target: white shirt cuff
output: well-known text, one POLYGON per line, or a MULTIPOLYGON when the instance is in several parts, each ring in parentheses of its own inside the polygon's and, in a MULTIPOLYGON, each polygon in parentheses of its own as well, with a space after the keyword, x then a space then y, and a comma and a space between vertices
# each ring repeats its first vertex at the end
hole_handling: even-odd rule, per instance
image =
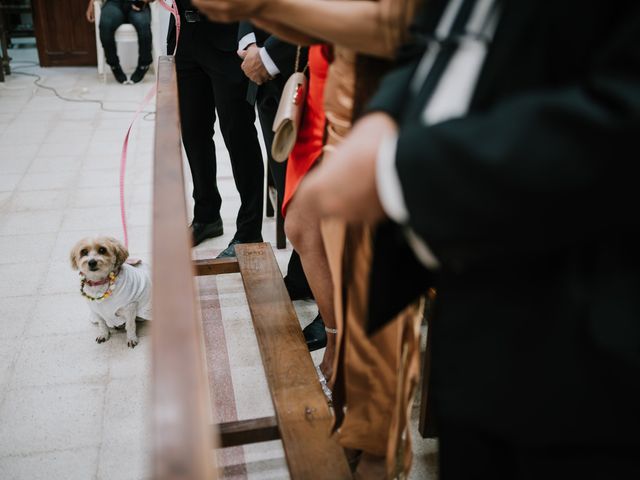
POLYGON ((398 138, 397 134, 391 134, 383 138, 378 151, 376 167, 376 185, 381 204, 386 214, 397 223, 404 224, 408 222, 409 218, 409 214, 404 201, 400 180, 395 165, 396 151, 398 138))
POLYGON ((259 50, 259 54, 263 64, 271 77, 277 76, 280 72, 280 71, 269 55, 265 48, 261 47, 259 50))
MULTIPOLYGON (((376 185, 381 204, 386 214, 397 223, 406 225, 409 220, 409 213, 404 200, 401 183, 395 165, 398 136, 394 134, 385 136, 382 141, 378 151, 376 166, 376 185)), ((440 268, 440 263, 426 243, 409 227, 405 226, 404 231, 407 241, 418 259, 428 268, 434 270, 440 268)))
POLYGON ((252 31, 240 39, 238 46, 239 51, 240 50, 245 50, 249 45, 257 42, 255 35, 252 31))

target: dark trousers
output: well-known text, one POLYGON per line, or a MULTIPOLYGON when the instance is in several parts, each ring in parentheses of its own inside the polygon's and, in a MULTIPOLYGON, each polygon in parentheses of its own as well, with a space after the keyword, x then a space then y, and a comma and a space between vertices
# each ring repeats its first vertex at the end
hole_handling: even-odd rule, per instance
POLYGON ((262 156, 255 128, 255 110, 246 100, 248 81, 240 67, 241 61, 235 51, 224 51, 215 47, 207 38, 200 23, 190 24, 183 22, 176 58, 182 137, 191 170, 194 186, 193 197, 195 201, 194 222, 211 223, 220 218, 221 197, 216 182, 216 152, 213 138, 216 110, 220 118, 220 129, 230 156, 235 184, 241 198, 241 206, 238 213, 236 239, 243 241, 254 241, 262 239, 261 233, 264 198, 264 169, 262 156))
POLYGON ((138 66, 146 66, 152 64, 152 43, 151 20, 150 8, 147 6, 140 11, 136 11, 132 9, 131 2, 123 0, 107 0, 102 7, 100 21, 99 25, 100 37, 105 53, 106 61, 110 66, 115 66, 119 65, 119 61, 115 39, 115 32, 119 26, 125 23, 131 23, 136 30, 138 38, 139 53, 138 62, 138 66))

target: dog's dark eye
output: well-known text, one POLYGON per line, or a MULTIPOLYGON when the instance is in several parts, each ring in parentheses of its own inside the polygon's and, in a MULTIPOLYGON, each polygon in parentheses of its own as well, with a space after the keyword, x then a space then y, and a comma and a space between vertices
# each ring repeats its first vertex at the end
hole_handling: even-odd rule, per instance
POLYGON ((102 255, 103 255, 107 253, 107 251, 105 247, 99 247, 98 249, 98 253, 102 255))
POLYGON ((88 250, 86 249, 82 249, 80 253, 81 257, 83 257, 87 255, 88 254, 88 250))

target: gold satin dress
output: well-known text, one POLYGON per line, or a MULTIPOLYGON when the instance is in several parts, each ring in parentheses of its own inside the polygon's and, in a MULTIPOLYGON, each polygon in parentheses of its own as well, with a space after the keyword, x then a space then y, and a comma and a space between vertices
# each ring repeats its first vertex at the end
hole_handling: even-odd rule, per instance
MULTIPOLYGON (((409 423, 413 398, 419 375, 419 339, 423 308, 422 302, 410 305, 392 321, 372 336, 365 334, 369 277, 372 255, 371 231, 367 226, 359 224, 347 224, 334 218, 322 221, 321 229, 332 277, 337 330, 337 341, 332 384, 338 438, 343 447, 365 451, 370 454, 387 457, 387 478, 403 478, 408 474, 412 457, 409 423)), ((369 76, 356 78, 356 52, 339 46, 334 46, 334 59, 330 66, 325 91, 325 112, 327 120, 327 139, 323 161, 331 161, 331 151, 336 148, 349 132, 352 124, 356 86, 370 80, 369 76)), ((398 43, 402 36, 398 31, 399 25, 389 21, 384 39, 398 43)), ((407 8, 407 3, 381 0, 381 9, 407 8)), ((400 28, 406 28, 407 23, 403 21, 400 28)), ((405 12, 402 18, 411 16, 405 12)))

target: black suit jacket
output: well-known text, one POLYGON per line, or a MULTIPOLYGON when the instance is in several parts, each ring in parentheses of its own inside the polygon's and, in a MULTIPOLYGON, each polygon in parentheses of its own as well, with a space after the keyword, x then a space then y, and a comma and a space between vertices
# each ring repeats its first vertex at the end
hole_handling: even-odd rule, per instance
MULTIPOLYGON (((181 30, 183 33, 185 28, 190 28, 190 25, 197 25, 197 28, 202 32, 209 43, 218 49, 224 51, 237 51, 237 45, 238 23, 221 23, 209 21, 204 14, 200 14, 201 20, 195 24, 186 24, 184 13, 185 10, 197 10, 193 6, 190 0, 176 0, 181 19, 181 30)), ((167 52, 172 53, 175 47, 175 19, 171 15, 167 40, 167 52)))
MULTIPOLYGON (((598 4, 598 9, 577 0, 549 3, 536 0, 503 0, 501 18, 466 116, 428 127, 406 113, 413 100, 409 87, 418 59, 387 76, 369 109, 389 112, 401 125, 395 162, 410 217, 409 225, 431 248, 443 266, 436 274, 418 266, 399 226, 389 223, 379 228, 371 284, 371 328, 381 325, 415 293, 435 284, 438 290, 433 323, 433 383, 437 414, 530 445, 576 444, 601 445, 637 444, 640 416, 640 218, 637 214, 640 122, 640 4, 634 0, 598 4), (386 288, 406 293, 393 297, 384 294, 386 288)), ((432 30, 445 1, 431 0, 421 26, 426 31, 432 30)))

